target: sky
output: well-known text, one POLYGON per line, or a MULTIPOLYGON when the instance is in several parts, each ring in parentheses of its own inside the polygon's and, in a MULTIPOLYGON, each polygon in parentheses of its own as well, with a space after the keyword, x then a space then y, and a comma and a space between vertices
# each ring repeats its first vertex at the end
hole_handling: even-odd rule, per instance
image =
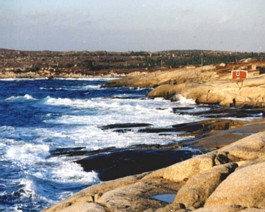
POLYGON ((241 51, 254 52, 265 52, 265 0, 259 0, 145 0, 0 0, 0 48, 27 50, 57 50, 61 51, 76 50, 84 50, 93 51, 97 50, 114 51, 151 51, 197 49, 204 50, 241 51))

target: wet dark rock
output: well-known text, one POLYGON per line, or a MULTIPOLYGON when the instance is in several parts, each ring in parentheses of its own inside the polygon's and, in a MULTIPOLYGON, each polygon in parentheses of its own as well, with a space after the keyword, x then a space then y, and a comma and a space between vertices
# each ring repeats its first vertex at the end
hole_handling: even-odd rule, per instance
POLYGON ((173 108, 172 108, 174 113, 178 113, 179 111, 188 110, 192 110, 196 108, 192 107, 175 107, 173 108))
POLYGON ((173 125, 173 129, 174 127, 176 131, 183 131, 193 133, 200 133, 200 134, 209 132, 213 130, 227 130, 234 126, 239 126, 243 124, 245 122, 231 120, 227 119, 208 119, 210 120, 205 120, 196 122, 188 123, 173 125))
POLYGON ((263 109, 251 109, 233 108, 227 108, 220 107, 216 108, 212 108, 212 109, 207 111, 193 112, 192 111, 186 112, 176 109, 173 108, 173 112, 175 113, 182 114, 188 114, 192 115, 205 117, 210 118, 225 118, 229 117, 242 118, 257 116, 261 116, 264 111, 263 109))
POLYGON ((114 147, 110 147, 103 149, 96 150, 90 151, 88 150, 84 147, 74 147, 72 148, 57 148, 53 150, 50 150, 50 156, 48 157, 61 156, 70 156, 68 157, 75 156, 86 156, 99 154, 103 152, 106 153, 111 152, 117 149, 114 147))
POLYGON ((240 126, 245 122, 241 121, 235 121, 228 119, 210 119, 208 120, 204 120, 196 122, 186 123, 174 125, 170 128, 149 128, 139 129, 138 132, 145 133, 159 133, 162 135, 168 134, 169 133, 174 134, 178 134, 178 132, 185 132, 184 136, 193 135, 201 135, 209 132, 213 130, 225 130, 229 129, 234 126, 240 126))
POLYGON ((122 133, 130 132, 133 130, 131 129, 117 129, 112 131, 115 131, 113 132, 122 133))
POLYGON ((160 108, 156 108, 156 110, 166 110, 168 108, 164 108, 158 107, 160 108))
POLYGON ((188 150, 180 149, 161 149, 157 150, 153 149, 147 150, 122 150, 113 152, 108 154, 98 154, 81 160, 75 161, 83 167, 85 171, 90 171, 95 170, 98 174, 100 179, 104 181, 110 180, 126 176, 154 170, 157 169, 168 166, 177 162, 185 160, 192 157, 194 153, 188 150))
POLYGON ((177 131, 173 128, 145 128, 143 129, 139 129, 138 132, 143 133, 159 133, 169 132, 173 132, 177 131))
POLYGON ((151 126, 151 124, 147 123, 120 123, 116 124, 112 124, 103 126, 101 126, 101 129, 105 129, 103 130, 109 129, 124 128, 131 128, 144 127, 151 126))
POLYGON ((84 155, 87 151, 86 152, 85 147, 75 147, 71 148, 57 148, 49 151, 52 158, 54 156, 64 155, 69 156, 73 156, 84 155))

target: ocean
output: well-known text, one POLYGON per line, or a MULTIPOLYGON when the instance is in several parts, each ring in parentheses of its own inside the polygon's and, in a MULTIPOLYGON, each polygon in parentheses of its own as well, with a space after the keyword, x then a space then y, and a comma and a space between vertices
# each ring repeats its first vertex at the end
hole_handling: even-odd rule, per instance
POLYGON ((81 166, 74 162, 83 156, 54 155, 50 153, 62 148, 81 148, 87 151, 99 150, 109 147, 123 148, 139 144, 161 144, 176 143, 187 138, 181 137, 176 134, 160 135, 156 133, 149 134, 145 133, 140 133, 135 129, 123 132, 101 129, 104 125, 120 123, 148 123, 155 127, 168 127, 174 124, 196 121, 203 118, 191 115, 181 115, 173 113, 172 107, 193 105, 194 110, 207 110, 207 107, 201 108, 197 107, 193 101, 183 98, 178 103, 160 99, 150 99, 146 97, 150 89, 120 88, 105 88, 101 86, 110 79, 56 79, 52 80, 38 79, 33 80, 27 79, 14 79, 0 80, 0 211, 39 211, 77 192, 86 187, 101 182, 95 171, 85 172, 81 166))

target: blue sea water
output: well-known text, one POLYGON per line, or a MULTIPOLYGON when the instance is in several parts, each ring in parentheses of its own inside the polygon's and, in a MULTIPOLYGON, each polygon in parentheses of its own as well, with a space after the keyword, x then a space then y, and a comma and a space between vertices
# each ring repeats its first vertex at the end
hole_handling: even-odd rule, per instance
MULTIPOLYGON (((51 152, 60 148, 83 148, 87 150, 96 150, 108 147, 115 147, 120 148, 138 144, 165 144, 185 139, 174 134, 164 135, 139 133, 135 130, 121 133, 110 130, 101 130, 101 126, 109 124, 122 123, 149 123, 156 127, 166 127, 173 124, 194 121, 202 118, 189 115, 178 115, 173 113, 172 107, 176 107, 178 103, 173 103, 160 99, 151 100, 145 97, 149 89, 119 88, 104 88, 100 86, 110 79, 88 79, 78 80, 74 79, 38 80, 0 80, 0 211, 38 211, 53 204, 90 185, 100 182, 96 172, 85 172, 79 165, 74 162, 79 156, 69 157, 63 155, 51 156, 51 152)), ((183 100, 180 105, 194 104, 190 100, 183 100)))

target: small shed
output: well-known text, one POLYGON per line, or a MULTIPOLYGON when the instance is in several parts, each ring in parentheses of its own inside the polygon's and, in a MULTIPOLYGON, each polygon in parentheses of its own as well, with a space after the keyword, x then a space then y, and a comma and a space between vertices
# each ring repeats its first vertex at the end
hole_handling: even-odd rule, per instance
POLYGON ((234 79, 246 79, 248 76, 248 71, 246 70, 232 70, 231 75, 233 80, 234 79))

